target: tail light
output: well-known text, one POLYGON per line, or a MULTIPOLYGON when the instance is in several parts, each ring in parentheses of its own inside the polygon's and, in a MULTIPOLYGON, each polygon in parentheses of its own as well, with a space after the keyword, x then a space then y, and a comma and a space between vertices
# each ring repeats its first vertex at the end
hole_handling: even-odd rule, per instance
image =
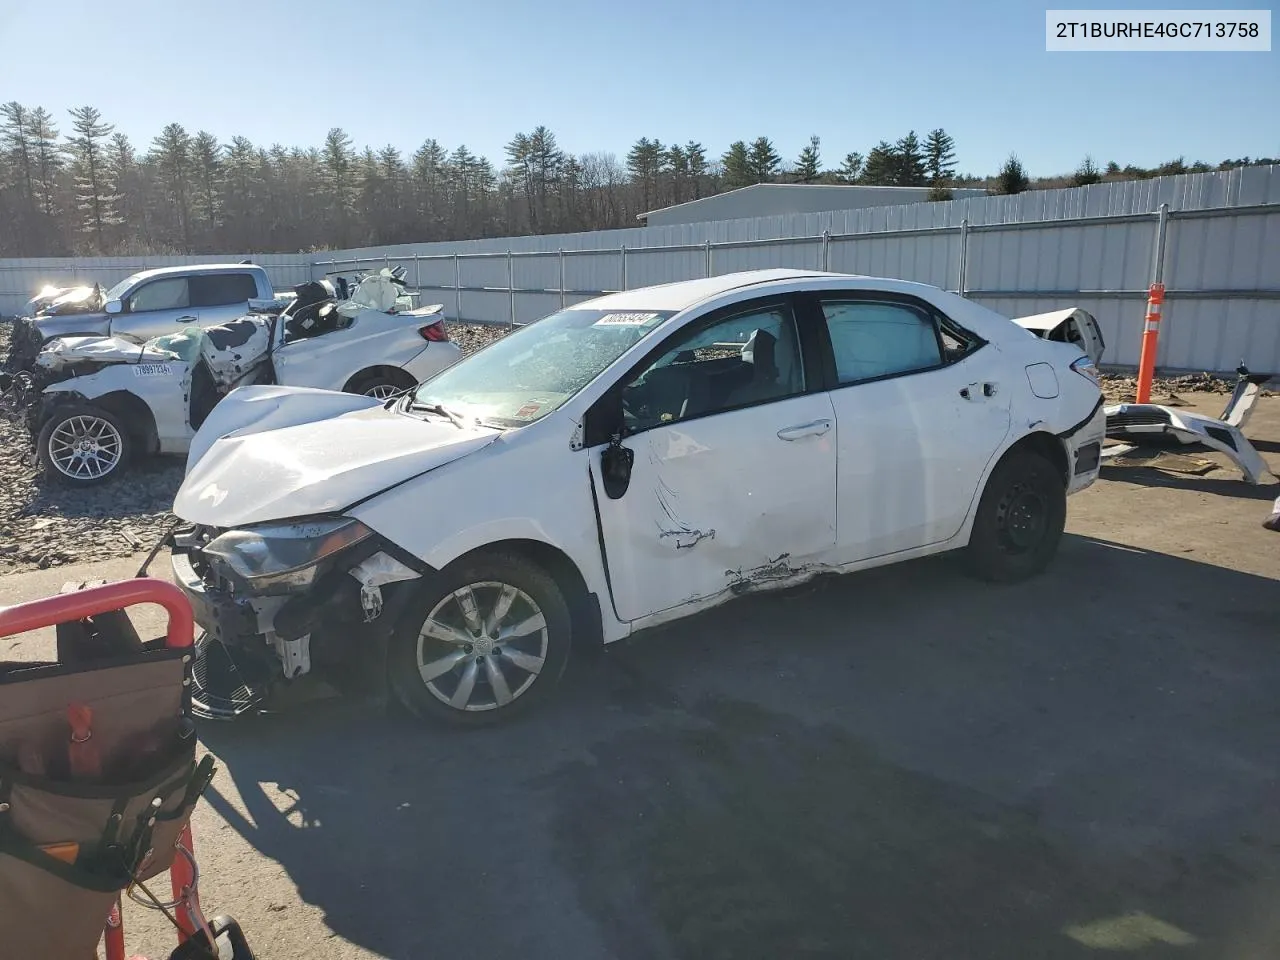
POLYGON ((447 342, 449 339, 443 320, 439 320, 429 325, 419 328, 419 334, 426 340, 433 342, 447 342))
POLYGON ((1070 365, 1073 371, 1089 380, 1099 387, 1101 383, 1099 370, 1090 357, 1085 356, 1079 358, 1070 365))

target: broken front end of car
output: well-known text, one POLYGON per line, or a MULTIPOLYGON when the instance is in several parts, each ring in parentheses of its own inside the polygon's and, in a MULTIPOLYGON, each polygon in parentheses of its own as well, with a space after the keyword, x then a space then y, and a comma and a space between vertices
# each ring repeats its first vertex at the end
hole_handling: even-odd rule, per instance
POLYGON ((266 705, 274 690, 309 673, 355 676, 367 672, 382 678, 386 643, 415 581, 430 572, 417 560, 352 518, 326 516, 224 529, 195 525, 175 529, 168 536, 174 580, 190 599, 203 634, 197 641, 198 656, 193 678, 193 704, 200 717, 228 720, 266 705))

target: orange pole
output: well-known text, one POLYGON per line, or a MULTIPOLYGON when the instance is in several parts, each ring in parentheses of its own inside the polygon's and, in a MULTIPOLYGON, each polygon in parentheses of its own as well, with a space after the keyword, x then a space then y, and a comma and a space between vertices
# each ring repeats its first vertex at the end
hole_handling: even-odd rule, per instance
POLYGON ((1165 289, 1161 282, 1150 285, 1137 380, 1135 403, 1149 403, 1157 353, 1159 332, 1165 289))

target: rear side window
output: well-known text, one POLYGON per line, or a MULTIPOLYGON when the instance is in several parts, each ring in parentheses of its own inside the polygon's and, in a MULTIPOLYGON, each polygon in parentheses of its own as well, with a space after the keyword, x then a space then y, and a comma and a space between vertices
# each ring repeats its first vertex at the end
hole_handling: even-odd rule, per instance
POLYGON ((185 277, 158 279, 145 284, 129 297, 129 312, 138 312, 185 308, 189 306, 188 283, 185 277))
POLYGON ((258 296, 257 285, 252 275, 241 273, 198 275, 190 278, 191 301, 193 306, 213 306, 228 305, 243 302, 258 296))
POLYGON ((937 368, 944 362, 934 320, 927 312, 911 305, 893 302, 826 300, 821 304, 829 333, 839 384, 844 385, 937 368))

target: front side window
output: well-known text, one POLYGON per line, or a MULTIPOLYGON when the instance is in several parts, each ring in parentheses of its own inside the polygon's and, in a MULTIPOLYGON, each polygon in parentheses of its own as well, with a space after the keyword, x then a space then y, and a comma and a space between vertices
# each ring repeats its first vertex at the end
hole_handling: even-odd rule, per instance
POLYGON ((934 321, 926 311, 909 304, 860 300, 828 300, 821 303, 833 351, 838 381, 841 386, 880 378, 932 369, 942 365, 942 355, 934 321))
POLYGON ((183 277, 160 279, 147 283, 136 291, 129 299, 130 312, 135 312, 185 308, 189 306, 188 287, 187 279, 183 277))
POLYGON ((691 332, 675 337, 670 347, 624 387, 622 394, 624 419, 628 433, 804 393, 805 383, 795 320, 789 307, 780 305, 744 312, 706 324, 697 324, 691 332))
POLYGON ((526 426, 557 409, 613 364, 621 355, 673 315, 672 311, 617 311, 569 308, 516 330, 487 347, 458 362, 421 384, 414 392, 412 404, 441 404, 465 417, 504 427, 526 426))

